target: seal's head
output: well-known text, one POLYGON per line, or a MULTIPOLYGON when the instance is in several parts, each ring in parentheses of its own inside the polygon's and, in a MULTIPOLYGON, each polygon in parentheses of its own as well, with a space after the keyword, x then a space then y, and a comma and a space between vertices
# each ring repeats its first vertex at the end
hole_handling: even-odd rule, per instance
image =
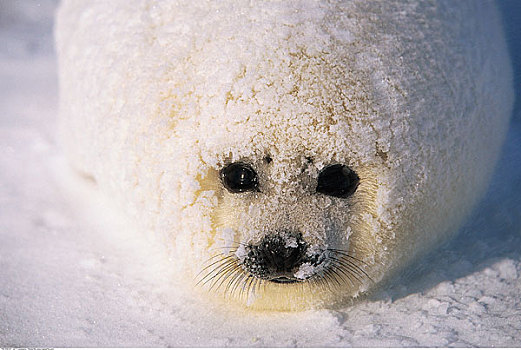
MULTIPOLYGON (((329 152, 338 140, 332 135, 322 135, 323 145, 317 145, 314 138, 308 138, 288 127, 287 122, 270 127, 266 133, 252 133, 263 137, 255 143, 246 143, 230 135, 227 140, 237 142, 201 180, 201 193, 211 193, 216 200, 211 212, 211 233, 205 243, 199 249, 206 257, 198 267, 198 283, 219 294, 258 308, 299 309, 342 299, 349 290, 349 297, 366 289, 372 282, 372 275, 377 276, 376 259, 385 255, 385 249, 380 249, 378 241, 383 235, 379 232, 382 226, 377 218, 376 205, 378 173, 369 166, 363 165, 347 152, 329 152)), ((320 129, 330 130, 327 118, 320 120, 310 114, 306 130, 320 134, 320 129)), ((252 118, 245 125, 235 125, 243 137, 251 127, 252 118)), ((306 124, 306 116, 300 115, 292 121, 306 124)), ((382 163, 382 158, 375 156, 375 166, 382 163)))

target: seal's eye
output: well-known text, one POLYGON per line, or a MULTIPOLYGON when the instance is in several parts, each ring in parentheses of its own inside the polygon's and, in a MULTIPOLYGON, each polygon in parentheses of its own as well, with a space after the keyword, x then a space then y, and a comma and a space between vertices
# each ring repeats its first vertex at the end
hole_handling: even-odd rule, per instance
POLYGON ((236 162, 228 165, 222 169, 221 168, 220 174, 221 180, 225 188, 232 193, 236 193, 250 191, 258 191, 258 182, 257 175, 255 171, 250 165, 240 162, 236 162))
POLYGON ((327 195, 342 198, 346 198, 354 193, 359 183, 359 178, 356 173, 346 166, 341 164, 328 165, 320 171, 318 178, 318 182, 316 191, 327 195))

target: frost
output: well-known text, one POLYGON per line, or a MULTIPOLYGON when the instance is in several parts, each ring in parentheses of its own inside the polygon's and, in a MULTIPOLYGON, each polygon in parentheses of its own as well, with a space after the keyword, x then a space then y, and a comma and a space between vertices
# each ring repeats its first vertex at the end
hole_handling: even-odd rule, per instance
POLYGON ((248 251, 247 253, 246 247, 244 244, 240 244, 242 245, 239 245, 235 253, 235 255, 239 260, 240 261, 245 261, 243 260, 247 257, 248 251))
POLYGON ((303 280, 312 276, 315 274, 315 267, 309 263, 303 263, 299 268, 297 272, 295 272, 294 277, 303 280))
POLYGON ((233 248, 235 245, 235 240, 234 240, 236 233, 233 229, 229 228, 223 228, 219 230, 220 234, 219 237, 222 242, 222 246, 218 248, 222 248, 225 253, 229 253, 233 248))
POLYGON ((286 237, 285 238, 285 248, 297 248, 298 246, 297 238, 293 236, 288 236, 286 237))

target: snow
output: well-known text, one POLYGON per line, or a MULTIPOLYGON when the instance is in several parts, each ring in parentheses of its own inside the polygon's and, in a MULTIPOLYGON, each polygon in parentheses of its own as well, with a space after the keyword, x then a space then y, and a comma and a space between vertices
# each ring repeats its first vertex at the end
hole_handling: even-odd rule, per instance
POLYGON ((301 265, 298 270, 294 275, 294 277, 298 278, 303 280, 312 276, 315 274, 315 267, 314 267, 309 263, 305 263, 301 265))
POLYGON ((55 138, 57 95, 55 58, 52 47, 52 19, 55 3, 51 1, 27 2, 0 2, 0 182, 0 346, 370 346, 521 346, 521 152, 521 118, 514 119, 493 181, 485 198, 457 237, 367 298, 337 309, 287 313, 246 311, 212 299, 176 281, 175 267, 161 243, 136 230, 96 190, 88 180, 78 178, 69 171, 55 138))

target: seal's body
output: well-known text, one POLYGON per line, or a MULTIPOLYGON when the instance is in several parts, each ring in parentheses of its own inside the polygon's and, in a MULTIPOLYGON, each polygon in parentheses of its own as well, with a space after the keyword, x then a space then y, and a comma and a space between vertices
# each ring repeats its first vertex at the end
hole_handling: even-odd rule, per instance
POLYGON ((503 140, 513 101, 510 67, 497 11, 492 3, 469 1, 295 1, 279 2, 221 1, 65 1, 59 10, 56 29, 60 74, 62 136, 73 167, 94 177, 104 191, 115 197, 149 229, 166 237, 176 252, 176 264, 213 291, 255 308, 296 309, 335 303, 363 292, 417 255, 435 246, 456 230, 485 189, 503 140))

